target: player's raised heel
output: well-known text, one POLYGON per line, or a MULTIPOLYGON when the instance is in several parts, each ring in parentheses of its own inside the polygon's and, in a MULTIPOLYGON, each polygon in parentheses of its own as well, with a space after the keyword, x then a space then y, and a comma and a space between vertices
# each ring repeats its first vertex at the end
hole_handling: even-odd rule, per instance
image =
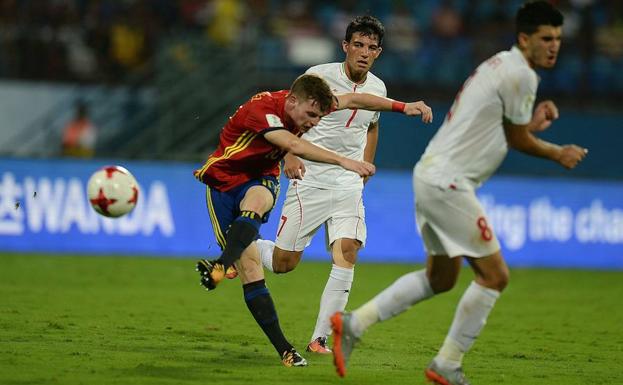
POLYGON ((292 349, 285 351, 282 356, 282 362, 284 366, 289 367, 300 367, 307 366, 307 362, 293 347, 292 349))
POLYGON ((451 369, 444 369, 439 366, 433 361, 429 365, 425 371, 425 375, 428 381, 440 385, 470 385, 465 376, 461 368, 451 369))
POLYGON ((196 270, 200 273, 201 277, 200 283, 208 290, 214 290, 218 284, 225 278, 224 266, 220 263, 216 261, 211 261, 204 259, 197 261, 196 270))
POLYGON ((325 337, 318 337, 307 345, 306 351, 315 353, 320 354, 326 354, 324 355, 332 354, 332 350, 328 348, 327 343, 327 338, 325 337))

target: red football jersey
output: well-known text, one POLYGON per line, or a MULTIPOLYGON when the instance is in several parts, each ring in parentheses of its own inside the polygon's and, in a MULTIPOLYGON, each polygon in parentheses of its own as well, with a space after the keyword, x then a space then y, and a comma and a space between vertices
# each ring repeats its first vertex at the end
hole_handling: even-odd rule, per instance
POLYGON ((299 136, 298 129, 287 125, 284 111, 285 99, 289 91, 284 90, 275 92, 263 92, 254 96, 237 110, 222 130, 218 147, 210 156, 201 169, 195 170, 194 175, 202 182, 219 191, 226 191, 253 179, 263 176, 273 176, 278 177, 280 172, 280 161, 286 152, 275 146, 265 139, 263 134, 276 129, 286 129, 294 134, 299 136))

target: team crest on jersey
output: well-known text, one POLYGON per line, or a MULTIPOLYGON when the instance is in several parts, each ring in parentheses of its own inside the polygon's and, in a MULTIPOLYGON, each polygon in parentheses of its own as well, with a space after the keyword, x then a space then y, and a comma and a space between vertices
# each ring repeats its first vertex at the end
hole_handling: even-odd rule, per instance
POLYGON ((525 96, 522 106, 522 111, 524 111, 527 113, 532 110, 534 104, 535 98, 536 97, 532 94, 530 94, 525 96))
POLYGON ((265 115, 268 125, 268 127, 274 128, 279 127, 284 127, 284 125, 281 120, 277 115, 271 114, 267 114, 265 115))

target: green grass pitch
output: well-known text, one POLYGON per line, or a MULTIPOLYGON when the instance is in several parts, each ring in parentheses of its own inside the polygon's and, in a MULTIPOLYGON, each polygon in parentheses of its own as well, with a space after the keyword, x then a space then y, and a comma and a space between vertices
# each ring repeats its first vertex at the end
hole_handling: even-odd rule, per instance
MULTIPOLYGON (((0 385, 39 384, 370 384, 424 384, 423 370, 441 344, 451 321, 456 303, 472 276, 466 268, 455 290, 416 306, 400 316, 371 328, 353 354, 346 379, 337 378, 330 357, 304 354, 309 362, 308 368, 285 368, 246 309, 238 281, 227 281, 214 292, 206 292, 199 286, 193 260, 108 257, 70 257, 0 254, 0 385)), ((550 385, 623 384, 623 272, 606 272, 559 270, 513 269, 510 286, 497 303, 481 336, 464 361, 464 369, 472 384, 550 385)), ((331 264, 304 262, 288 275, 268 275, 267 280, 287 336, 302 353, 313 328, 320 296, 331 264)), ((360 263, 358 267, 348 309, 360 305, 413 266, 360 263)))

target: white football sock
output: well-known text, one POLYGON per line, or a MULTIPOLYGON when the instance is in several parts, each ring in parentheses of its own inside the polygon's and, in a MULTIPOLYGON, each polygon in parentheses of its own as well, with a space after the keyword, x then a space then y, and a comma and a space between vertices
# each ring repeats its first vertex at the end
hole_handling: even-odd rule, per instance
POLYGON ((330 318, 334 313, 345 309, 349 297, 354 275, 354 268, 344 268, 333 264, 330 274, 320 301, 320 307, 316 324, 311 341, 319 337, 328 337, 331 333, 330 318))
POLYGON ((425 270, 422 270, 405 274, 371 300, 353 312, 351 327, 355 335, 360 337, 367 328, 377 322, 389 319, 405 311, 413 305, 434 295, 429 283, 425 270))
POLYGON ((273 252, 275 247, 275 243, 273 241, 261 239, 257 239, 256 242, 259 251, 261 262, 265 269, 271 271, 269 272, 274 272, 273 265, 273 252))
POLYGON ((456 368, 461 366, 463 355, 470 349, 486 323, 487 318, 497 299, 501 295, 499 291, 487 288, 478 284, 473 281, 463 295, 459 303, 449 332, 445 340, 443 345, 435 358, 438 365, 449 368, 456 368))

